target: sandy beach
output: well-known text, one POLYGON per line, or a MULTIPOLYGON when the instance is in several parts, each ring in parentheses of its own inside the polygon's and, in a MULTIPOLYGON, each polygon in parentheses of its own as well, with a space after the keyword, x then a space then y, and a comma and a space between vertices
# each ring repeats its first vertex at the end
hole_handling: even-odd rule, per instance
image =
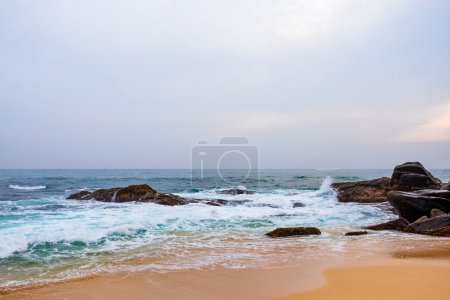
MULTIPOLYGON (((227 268, 175 271, 177 272, 159 273, 148 271, 98 276, 44 286, 31 286, 12 292, 4 291, 3 299, 215 299, 276 299, 280 300, 311 299, 444 299, 450 295, 450 287, 447 283, 450 273, 450 245, 447 239, 430 243, 411 242, 410 245, 417 244, 414 250, 389 251, 360 259, 350 259, 362 248, 354 247, 341 257, 293 261, 291 266, 285 265, 280 267, 231 269, 227 268)), ((393 246, 389 243, 382 246, 386 249, 393 246)))

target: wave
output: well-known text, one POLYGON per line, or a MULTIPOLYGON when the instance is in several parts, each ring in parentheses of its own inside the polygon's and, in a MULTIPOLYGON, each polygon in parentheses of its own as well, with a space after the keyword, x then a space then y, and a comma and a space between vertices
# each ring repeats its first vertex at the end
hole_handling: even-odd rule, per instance
POLYGON ((13 185, 8 185, 9 188, 17 190, 39 190, 46 189, 46 186, 42 185, 36 186, 29 186, 13 185))

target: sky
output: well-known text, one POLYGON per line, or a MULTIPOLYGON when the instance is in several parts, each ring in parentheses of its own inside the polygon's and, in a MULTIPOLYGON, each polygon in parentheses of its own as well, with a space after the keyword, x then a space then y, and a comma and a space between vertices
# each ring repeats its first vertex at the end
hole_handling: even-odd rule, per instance
POLYGON ((190 168, 192 150, 199 140, 206 140, 216 150, 221 137, 246 137, 257 150, 260 168, 389 168, 406 161, 421 161, 427 168, 450 168, 450 1, 358 0, 285 0, 151 1, 87 0, 0 1, 0 168, 190 168))

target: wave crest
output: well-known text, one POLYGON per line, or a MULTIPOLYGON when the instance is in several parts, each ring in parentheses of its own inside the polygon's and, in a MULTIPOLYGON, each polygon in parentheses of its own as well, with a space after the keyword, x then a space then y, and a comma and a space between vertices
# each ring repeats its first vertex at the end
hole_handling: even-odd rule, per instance
POLYGON ((9 188, 17 190, 39 190, 46 189, 46 186, 42 185, 36 186, 31 186, 13 185, 8 185, 9 188))

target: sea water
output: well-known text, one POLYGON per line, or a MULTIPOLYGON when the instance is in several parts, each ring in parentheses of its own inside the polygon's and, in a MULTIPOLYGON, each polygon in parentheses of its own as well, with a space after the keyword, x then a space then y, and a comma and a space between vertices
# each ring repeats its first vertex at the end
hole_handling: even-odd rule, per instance
MULTIPOLYGON (((362 180, 391 175, 391 170, 340 170, 260 170, 258 179, 252 178, 243 179, 240 171, 227 170, 220 178, 212 169, 201 179, 192 179, 190 170, 0 170, 0 286, 10 286, 39 283, 83 276, 100 272, 130 271, 148 269, 162 272, 187 268, 200 268, 220 266, 231 267, 242 267, 263 264, 268 255, 276 251, 278 260, 288 260, 295 249, 302 248, 296 255, 313 255, 315 245, 327 245, 327 256, 341 252, 346 241, 342 233, 366 225, 394 219, 394 215, 386 204, 369 204, 339 203, 329 184, 333 182, 362 180), (129 185, 146 183, 159 191, 197 199, 249 200, 238 205, 210 206, 203 204, 191 204, 183 206, 163 206, 151 203, 105 203, 94 201, 66 200, 67 195, 78 191, 129 185), (322 235, 303 238, 301 246, 298 239, 273 240, 263 235, 268 231, 282 226, 317 226, 323 231, 322 235), (219 192, 230 188, 246 189, 257 192, 253 194, 225 195, 219 192), (295 202, 305 206, 294 207, 295 202), (227 182, 238 182, 234 186, 227 182)), ((450 170, 432 170, 433 174, 445 181, 450 180, 450 170)))

